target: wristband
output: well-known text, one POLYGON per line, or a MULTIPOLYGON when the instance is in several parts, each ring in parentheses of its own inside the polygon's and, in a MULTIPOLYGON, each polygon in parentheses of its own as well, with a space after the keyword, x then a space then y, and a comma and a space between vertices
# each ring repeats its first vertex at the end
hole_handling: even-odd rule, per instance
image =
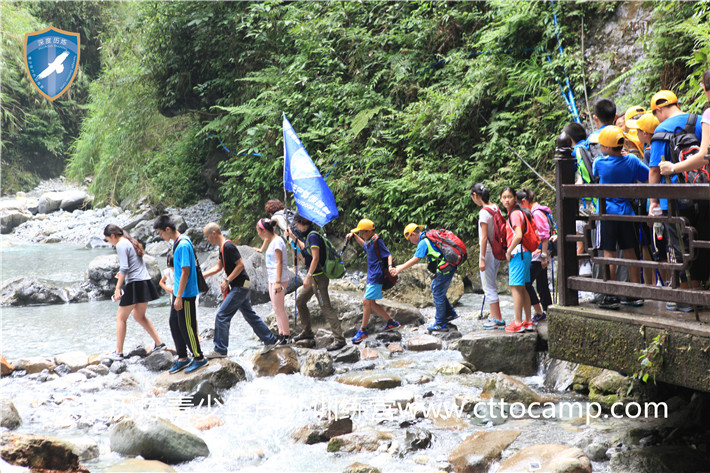
POLYGON ((307 273, 306 277, 311 277, 314 275, 311 273, 307 273))

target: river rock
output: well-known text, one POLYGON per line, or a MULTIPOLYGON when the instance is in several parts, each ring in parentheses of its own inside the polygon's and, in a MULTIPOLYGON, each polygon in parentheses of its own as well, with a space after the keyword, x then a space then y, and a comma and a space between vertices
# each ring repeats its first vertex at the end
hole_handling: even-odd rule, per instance
POLYGON ((428 334, 424 334, 419 336, 415 337, 409 339, 407 345, 408 350, 413 351, 423 351, 438 350, 442 349, 442 341, 438 338, 432 335, 428 334))
POLYGON ((381 473, 381 470, 373 466, 357 462, 346 467, 343 473, 381 473))
POLYGON ((22 420, 17 410, 11 400, 6 398, 2 398, 0 402, 0 426, 4 427, 10 430, 14 430, 22 424, 22 420))
POLYGON ((129 419, 119 422, 110 432, 110 445, 111 451, 130 456, 140 455, 147 460, 158 460, 170 464, 174 464, 194 460, 195 458, 208 456, 210 452, 205 442, 197 436, 177 427, 166 420, 159 418, 148 418, 139 420, 129 419))
POLYGON ((156 372, 164 371, 170 368, 174 361, 174 355, 167 350, 160 350, 150 353, 148 356, 141 360, 141 364, 151 371, 156 372))
POLYGON ((172 244, 168 242, 162 240, 154 243, 147 244, 145 249, 146 253, 152 256, 157 257, 162 257, 170 253, 172 249, 172 244))
POLYGON ((311 351, 307 356, 305 361, 300 370, 303 375, 318 378, 323 378, 333 374, 333 360, 330 354, 325 351, 311 351))
POLYGON ((70 302, 82 302, 88 300, 87 296, 78 286, 66 285, 42 279, 22 276, 19 276, 3 282, 0 288, 0 305, 5 306, 9 305, 16 306, 62 304, 70 302))
POLYGON ((402 382, 401 378, 394 374, 383 371, 375 371, 369 370, 369 371, 350 373, 337 379, 338 382, 349 385, 378 389, 388 389, 401 386, 402 382))
POLYGON ((490 373, 501 372, 514 375, 531 376, 537 374, 537 354, 536 350, 537 338, 536 333, 508 333, 502 330, 483 330, 469 333, 457 342, 457 348, 461 353, 465 360, 475 365, 477 370, 490 373))
POLYGON ((387 349, 392 353, 402 353, 404 350, 401 344, 397 343, 391 343, 387 345, 387 349))
POLYGON ((203 431, 211 429, 215 427, 224 425, 224 421, 218 417, 212 416, 201 416, 199 417, 190 419, 190 424, 198 430, 203 431))
MULTIPOLYGON (((125 390, 129 391, 138 389, 140 387, 140 383, 130 374, 125 372, 121 372, 119 376, 114 381, 110 383, 109 387, 112 389, 121 390, 125 390)), ((113 366, 117 363, 121 363, 124 367, 125 371, 125 365, 121 362, 114 362, 113 366)))
POLYGON ((406 447, 406 451, 413 451, 425 449, 431 446, 432 438, 432 433, 427 430, 420 428, 411 428, 406 430, 405 441, 406 447))
POLYGON ((24 358, 16 360, 13 363, 15 371, 25 370, 28 374, 39 373, 45 370, 52 371, 56 366, 51 360, 41 357, 31 357, 29 358, 24 358))
POLYGON ((156 216, 155 212, 152 208, 148 208, 142 212, 131 217, 122 227, 125 230, 130 232, 140 223, 144 221, 148 221, 152 224, 156 216))
POLYGON ((70 367, 72 371, 76 372, 83 368, 87 367, 89 363, 88 356, 87 354, 81 351, 74 351, 61 354, 55 356, 54 360, 57 365, 65 364, 70 367))
MULTIPOLYGON (((67 212, 71 212, 78 209, 83 209, 91 202, 92 198, 86 194, 86 192, 79 190, 68 191, 62 192, 62 197, 59 208, 67 212)), ((38 211, 39 209, 39 203, 38 205, 38 211)))
POLYGON ((473 370, 467 366, 462 363, 456 362, 450 362, 445 364, 438 367, 436 371, 437 374, 448 375, 455 375, 472 374, 473 370))
MULTIPOLYGON (((430 287, 434 275, 427 270, 427 265, 420 263, 399 274, 399 279, 396 285, 385 293, 388 299, 412 305, 420 308, 433 306, 433 299, 430 287)), ((464 293, 464 288, 463 281, 458 273, 453 279, 447 293, 447 297, 452 304, 456 304, 464 293)))
POLYGON ((60 439, 41 435, 8 433, 2 435, 2 447, 0 447, 0 456, 11 464, 31 467, 33 471, 42 469, 49 470, 66 471, 76 473, 86 473, 90 471, 80 466, 78 457, 73 451, 74 446, 70 443, 60 439))
POLYGON ((692 448, 683 446, 660 445, 651 447, 623 451, 612 456, 610 462, 611 471, 620 472, 667 473, 686 472, 702 472, 708 470, 708 459, 707 454, 692 448))
MULTIPOLYGON (((86 275, 86 279, 90 289, 98 298, 109 298, 114 294, 116 283, 116 275, 119 270, 118 256, 114 255, 104 255, 94 258, 89 264, 86 275)), ((144 255, 143 259, 145 263, 152 281, 158 290, 161 277, 160 268, 156 259, 149 255, 144 255)))
POLYGON ((274 376, 277 374, 293 374, 299 372, 300 366, 296 352, 293 348, 286 346, 277 347, 267 351, 257 353, 253 360, 253 368, 257 376, 261 377, 268 376, 274 376))
POLYGON ((83 437, 81 438, 74 438, 71 442, 73 446, 73 452, 78 456, 80 461, 84 461, 93 459, 98 458, 100 453, 99 448, 97 442, 93 439, 89 437, 83 437))
POLYGON ((521 433, 518 431, 491 431, 487 432, 478 432, 468 437, 451 452, 449 456, 449 462, 453 466, 455 473, 486 473, 491 463, 496 460, 500 459, 502 451, 506 449, 521 433))
POLYGON ((320 328, 316 330, 314 335, 315 345, 316 348, 324 348, 334 342, 334 338, 333 333, 329 330, 324 329, 320 328))
POLYGON ((224 390, 231 388, 239 382, 246 380, 245 371, 239 364, 226 358, 209 360, 208 365, 194 372, 187 374, 183 371, 173 374, 166 372, 157 377, 155 381, 155 386, 175 391, 191 392, 196 389, 199 384, 204 381, 208 381, 213 385, 215 389, 224 390))
POLYGON ((63 199, 63 193, 59 192, 50 192, 42 195, 39 200, 38 205, 38 212, 42 214, 47 214, 59 210, 61 203, 63 199))
POLYGON ((290 435, 297 443, 312 444, 326 442, 334 437, 347 434, 353 432, 353 421, 348 417, 335 419, 321 425, 311 424, 299 429, 290 435))
POLYGON ((11 374, 14 369, 13 365, 9 362, 6 359, 3 355, 0 355, 0 376, 7 376, 11 374))
POLYGON ((2 208, 4 209, 0 209, 0 234, 6 234, 10 233, 18 226, 32 218, 32 214, 28 210, 2 208))
POLYGON ((371 348, 365 347, 364 347, 359 351, 361 351, 360 355, 362 360, 375 360, 379 358, 379 353, 371 348))
MULTIPOLYGON (((548 444, 546 445, 535 445, 527 447, 517 452, 503 461, 496 473, 517 473, 523 471, 529 471, 529 465, 534 464, 539 464, 538 470, 551 473, 591 473, 592 469, 591 462, 581 449, 574 447, 569 447, 562 445, 548 444)), ((645 471, 643 470, 633 470, 636 471, 645 471)))
POLYGON ((543 398, 522 382, 504 374, 500 373, 489 379, 484 387, 481 396, 481 400, 494 399, 503 400, 508 404, 516 402, 520 402, 524 404, 529 404, 533 402, 542 402, 543 398))
POLYGON ((360 352, 357 346, 352 345, 348 345, 343 349, 336 354, 334 358, 334 362, 345 363, 357 363, 360 359, 360 352))
POLYGON ((176 471, 170 466, 162 462, 155 460, 127 459, 104 470, 107 473, 173 473, 176 471))
POLYGON ((604 369, 586 365, 579 365, 575 371, 572 386, 572 390, 586 395, 589 391, 589 382, 595 377, 602 373, 604 369))
POLYGON ((630 382, 629 379, 617 372, 605 369, 601 373, 590 380, 589 385, 589 400, 600 404, 603 409, 608 410, 617 402, 623 402, 626 397, 626 393, 630 382))
POLYGON ((113 248, 109 243, 105 242, 103 238, 96 236, 91 236, 87 242, 85 247, 89 249, 108 248, 113 248))
POLYGON ((552 359, 548 368, 544 383, 546 387, 554 390, 555 391, 565 391, 571 387, 573 383, 575 370, 577 369, 578 364, 556 359, 552 359))
POLYGON ((461 409, 462 412, 472 412, 474 408, 480 399, 473 395, 465 393, 459 393, 454 396, 454 401, 456 406, 461 409))
POLYGON ((355 432, 331 438, 326 449, 330 452, 341 452, 346 453, 366 451, 372 452, 377 451, 383 444, 388 448, 394 437, 393 433, 380 431, 370 428, 365 429, 355 432))

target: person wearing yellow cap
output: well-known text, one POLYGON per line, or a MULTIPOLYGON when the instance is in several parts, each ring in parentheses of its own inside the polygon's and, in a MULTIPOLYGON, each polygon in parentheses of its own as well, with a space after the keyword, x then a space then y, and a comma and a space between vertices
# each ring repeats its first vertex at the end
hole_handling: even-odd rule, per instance
POLYGON ((623 130, 626 138, 625 147, 629 153, 636 155, 639 159, 643 159, 643 146, 638 137, 638 131, 639 129, 637 120, 646 112, 644 108, 637 105, 635 105, 628 108, 624 116, 625 117, 623 130))
MULTIPOLYGON (((675 183, 679 182, 675 167, 680 165, 670 144, 674 137, 682 133, 695 136, 699 145, 702 137, 701 117, 682 112, 675 94, 668 90, 661 90, 652 97, 650 104, 651 111, 660 123, 656 128, 651 143, 651 154, 649 164, 650 172, 649 183, 656 184, 661 182, 660 164, 664 161, 671 161, 671 173, 670 182, 675 183)), ((709 219, 706 201, 699 201, 700 207, 697 211, 694 206, 684 207, 680 204, 678 210, 679 216, 687 218, 691 226, 695 227, 701 240, 707 236, 709 219)), ((690 277, 693 287, 699 287, 710 275, 710 250, 698 249, 695 261, 690 262, 690 277)), ((675 224, 666 224, 665 228, 668 239, 669 260, 683 262, 683 256, 677 229, 675 224)), ((649 215, 655 215, 659 206, 664 214, 668 215, 668 201, 664 199, 649 199, 649 215)), ((690 312, 694 308, 687 304, 668 302, 666 306, 667 310, 690 312)), ((681 288, 689 288, 689 283, 683 270, 679 274, 681 288)), ((689 248, 686 240, 684 248, 689 248)))
MULTIPOLYGON (((615 126, 608 126, 601 130, 599 137, 599 142, 602 155, 594 161, 593 170, 593 176, 599 176, 599 184, 630 184, 636 182, 647 182, 649 169, 636 157, 622 155, 625 136, 622 130, 615 126)), ((601 222, 600 230, 601 238, 600 248, 603 252, 605 258, 616 258, 617 247, 622 250, 623 258, 632 260, 637 258, 635 250, 636 244, 636 230, 634 224, 630 222, 610 221, 605 220, 601 222)), ((606 215, 635 215, 629 199, 623 198, 606 198, 606 215)), ((619 300, 614 296, 605 295, 599 304, 599 308, 619 309, 619 300)), ((640 283, 640 272, 638 268, 629 268, 629 277, 632 283, 640 283)), ((625 298, 623 304, 638 306, 644 304, 642 299, 625 298)), ((616 265, 610 265, 610 278, 614 281, 616 274, 616 265)))
POLYGON ((368 325, 372 310, 387 320, 385 325, 382 332, 396 329, 400 327, 400 323, 393 319, 377 301, 383 297, 382 293, 385 276, 384 272, 389 270, 393 262, 393 258, 383 241, 375 232, 374 223, 368 219, 362 219, 358 224, 346 237, 348 241, 353 237, 364 250, 367 256, 367 283, 363 301, 363 315, 361 327, 352 339, 353 344, 358 344, 368 337, 368 325))
MULTIPOLYGON (((446 295, 455 273, 455 267, 448 266, 443 274, 437 264, 436 272, 431 284, 431 290, 436 310, 434 324, 426 329, 431 332, 445 332, 449 330, 447 323, 459 317, 446 295)), ((403 264, 390 268, 390 273, 394 276, 418 263, 425 258, 431 263, 436 263, 442 260, 443 256, 442 251, 426 237, 426 233, 421 231, 426 227, 411 222, 404 228, 404 236, 411 244, 417 246, 413 257, 403 264)))

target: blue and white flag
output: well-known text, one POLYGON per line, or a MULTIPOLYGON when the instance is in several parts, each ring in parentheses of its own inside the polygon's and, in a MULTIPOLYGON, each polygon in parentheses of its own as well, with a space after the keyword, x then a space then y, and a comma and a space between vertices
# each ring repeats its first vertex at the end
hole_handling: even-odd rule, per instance
POLYGON ((321 226, 338 217, 337 207, 332 193, 285 115, 283 115, 284 153, 284 189, 293 192, 299 214, 305 218, 321 226))

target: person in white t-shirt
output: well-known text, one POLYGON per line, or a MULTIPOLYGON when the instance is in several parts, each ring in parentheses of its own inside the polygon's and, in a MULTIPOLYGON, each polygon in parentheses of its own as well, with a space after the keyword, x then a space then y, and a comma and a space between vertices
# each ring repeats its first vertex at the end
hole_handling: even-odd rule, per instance
POLYGON ((289 274, 287 268, 287 253, 285 241, 274 232, 277 223, 274 219, 262 218, 257 223, 256 229, 259 236, 264 242, 266 247, 265 258, 269 284, 269 294, 276 317, 279 334, 276 345, 285 345, 292 343, 290 332, 289 321, 285 309, 285 295, 289 282, 289 274))

